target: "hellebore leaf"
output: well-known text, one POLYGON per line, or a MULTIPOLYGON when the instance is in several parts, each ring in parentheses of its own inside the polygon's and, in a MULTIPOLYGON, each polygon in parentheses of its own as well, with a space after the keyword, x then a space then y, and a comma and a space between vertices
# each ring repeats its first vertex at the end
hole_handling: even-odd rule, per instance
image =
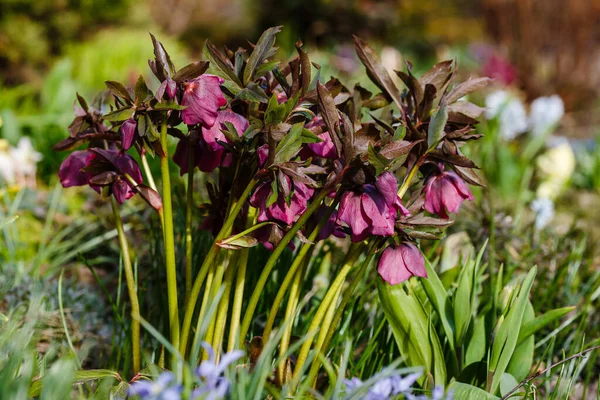
POLYGON ((175 67, 170 58, 170 57, 161 42, 158 41, 152 33, 150 33, 151 38, 153 43, 154 53, 155 57, 157 78, 162 82, 168 77, 172 76, 175 71, 175 67))
POLYGON ((173 101, 161 101, 153 106, 154 111, 155 110, 183 110, 187 108, 187 106, 185 106, 178 104, 173 101))
POLYGON ((340 156, 342 151, 342 144, 336 132, 339 126, 339 114, 334 102, 333 97, 327 87, 319 82, 317 82, 318 103, 326 126, 334 144, 338 156, 340 156))
POLYGON ((289 131, 279 143, 276 149, 275 159, 274 164, 280 164, 288 161, 299 151, 302 144, 302 136, 304 124, 302 123, 298 123, 293 125, 289 131))
POLYGON ((88 107, 87 103, 83 97, 78 93, 76 93, 76 95, 78 102, 82 108, 83 110, 87 112, 89 108, 88 107))
POLYGON ((390 142, 383 147, 380 152, 381 155, 390 160, 400 157, 409 153, 415 145, 421 142, 423 140, 419 140, 412 142, 401 140, 390 142))
POLYGON ((265 60, 274 55, 277 49, 274 45, 276 40, 276 34, 281 31, 282 26, 276 26, 268 29, 262 34, 247 61, 243 76, 243 81, 244 85, 254 80, 256 74, 259 67, 265 60))
POLYGON ((306 52, 304 52, 301 48, 303 44, 302 41, 298 40, 295 45, 299 56, 301 69, 300 79, 301 83, 301 94, 304 95, 308 91, 311 81, 311 66, 309 58, 306 52))
POLYGON ((436 64, 430 69, 423 74, 419 80, 419 82, 424 89, 429 84, 433 85, 438 93, 444 86, 452 76, 452 68, 453 60, 447 60, 436 64))
POLYGON ((244 87, 239 77, 235 73, 232 66, 230 61, 211 43, 207 40, 205 44, 204 54, 210 63, 211 68, 215 69, 219 76, 227 80, 231 81, 240 88, 244 87))
POLYGON ((236 250, 244 248, 248 248, 256 246, 258 244, 258 240, 252 236, 244 236, 233 239, 228 238, 217 242, 217 245, 222 248, 232 250, 236 250))
POLYGON ((481 89, 488 85, 491 81, 493 80, 487 77, 480 78, 474 78, 476 79, 469 78, 468 80, 457 85, 451 90, 446 98, 447 104, 451 104, 463 97, 474 91, 481 89))
POLYGON ((157 211, 161 210, 163 208, 162 199, 159 193, 151 188, 144 184, 137 184, 135 189, 140 195, 151 207, 157 211))
POLYGON ((64 151, 71 150, 77 147, 86 142, 93 140, 108 140, 109 142, 114 141, 120 140, 120 135, 111 133, 98 133, 94 132, 92 133, 86 133, 80 134, 75 137, 69 137, 61 141, 54 145, 52 149, 55 151, 64 151))
POLYGON ((386 168, 389 165, 390 161, 386 158, 376 152, 371 144, 368 144, 367 156, 369 164, 374 167, 376 172, 376 176, 379 176, 386 168))
MULTIPOLYGON (((266 62, 260 65, 257 69, 255 73, 254 79, 257 79, 272 71, 277 67, 279 66, 280 62, 278 61, 274 61, 270 62, 266 62)), ((251 81, 247 84, 252 83, 251 81)))
POLYGON ((191 80, 196 78, 204 73, 208 69, 209 65, 209 61, 200 61, 196 62, 193 62, 182 68, 176 72, 172 79, 178 83, 182 82, 186 80, 191 80))
POLYGON ((103 117, 106 121, 113 122, 125 121, 133 116, 135 112, 135 108, 129 107, 128 108, 124 108, 115 110, 109 113, 104 115, 103 117))
POLYGON ((428 148, 430 149, 435 148, 440 141, 443 137, 444 131, 445 126, 448 119, 448 110, 445 104, 442 104, 440 107, 432 117, 429 124, 427 137, 428 141, 428 148))
POLYGON ((135 102, 138 106, 139 105, 145 101, 151 94, 151 93, 147 86, 144 78, 143 75, 140 75, 137 81, 134 89, 135 97, 135 102))
POLYGON ((402 100, 400 92, 393 82, 389 74, 381 62, 379 57, 373 49, 361 39, 353 35, 355 48, 358 56, 361 61, 365 66, 369 77, 383 92, 396 103, 398 107, 402 110, 402 100))
POLYGON ((255 102, 267 103, 269 101, 269 97, 265 93, 263 89, 257 84, 254 82, 250 82, 246 87, 239 91, 235 96, 237 98, 241 100, 255 102))

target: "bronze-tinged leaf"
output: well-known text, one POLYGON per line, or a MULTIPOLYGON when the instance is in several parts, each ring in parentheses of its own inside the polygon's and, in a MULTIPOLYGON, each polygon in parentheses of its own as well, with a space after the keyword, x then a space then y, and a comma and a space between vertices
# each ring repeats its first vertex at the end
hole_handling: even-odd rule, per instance
POLYGON ((459 138, 468 134, 476 130, 471 126, 466 126, 466 127, 446 133, 445 138, 453 140, 459 138))
POLYGON ((436 89, 439 92, 448 81, 451 77, 452 73, 452 68, 453 60, 448 60, 439 63, 435 65, 430 69, 422 75, 419 81, 423 88, 425 88, 427 84, 433 85, 436 89))
POLYGON ((455 166, 463 167, 468 168, 478 168, 474 162, 468 158, 464 156, 456 154, 445 154, 438 150, 434 150, 429 153, 429 157, 433 158, 437 160, 449 163, 455 166))
POLYGON ((254 365, 258 360, 262 352, 264 345, 262 338, 262 337, 258 336, 254 336, 251 340, 248 345, 248 356, 251 364, 254 365))
POLYGON ((442 104, 440 107, 432 117, 428 127, 427 138, 427 144, 429 149, 434 148, 440 141, 444 135, 444 130, 449 117, 447 108, 445 104, 442 104))
POLYGON ((144 78, 143 75, 140 75, 136 83, 134 91, 135 97, 135 102, 138 106, 139 105, 145 101, 151 94, 151 93, 147 86, 144 78))
POLYGON ((454 166, 453 168, 458 175, 469 184, 484 187, 486 186, 482 178, 478 176, 478 174, 470 168, 465 168, 458 166, 454 166))
POLYGON ((150 34, 153 44, 155 58, 156 72, 157 78, 162 81, 173 74, 175 70, 174 64, 172 62, 162 43, 158 41, 152 33, 150 34))
POLYGON ((402 140, 387 143, 381 150, 379 153, 388 159, 391 160, 409 153, 415 145, 423 141, 424 140, 419 140, 412 142, 402 140))
POLYGON ((207 58, 210 63, 210 66, 218 72, 220 76, 233 82, 239 87, 241 88, 244 86, 241 81, 239 77, 235 73, 234 68, 229 59, 223 54, 211 43, 207 40, 205 44, 205 48, 204 52, 207 58))
POLYGON ((339 126, 339 113, 337 109, 333 98, 326 86, 319 82, 317 83, 318 101, 323 119, 328 129, 328 131, 336 148, 337 155, 340 156, 342 151, 342 144, 336 133, 339 126))
POLYGON ((135 108, 131 107, 125 107, 127 108, 118 109, 104 115, 103 117, 106 121, 113 122, 125 121, 133 116, 135 112, 135 108))
POLYGON ((402 112, 402 100, 400 92, 393 82, 389 74, 382 64, 379 57, 373 49, 361 39, 357 36, 353 36, 356 51, 359 58, 365 66, 368 74, 372 81, 387 95, 395 102, 402 112))
POLYGON ((421 226, 438 227, 446 227, 452 224, 453 221, 446 219, 439 218, 426 216, 422 213, 401 219, 401 223, 405 225, 421 226))
POLYGON ((76 117, 71 123, 68 128, 71 137, 76 137, 80 131, 81 131, 83 126, 86 122, 84 117, 76 117))
POLYGON ((457 85, 448 93, 446 100, 449 105, 455 102, 466 95, 472 92, 483 88, 489 84, 493 80, 487 77, 483 77, 481 78, 474 78, 476 79, 469 78, 468 80, 457 85))
POLYGON ((301 48, 303 44, 301 40, 296 41, 296 49, 298 53, 300 61, 301 69, 301 73, 300 77, 302 90, 301 92, 303 96, 307 92, 311 82, 311 66, 309 58, 306 52, 304 52, 301 48))
POLYGON ((144 184, 139 184, 134 188, 140 195, 151 207, 157 211, 159 211, 163 208, 162 199, 159 193, 151 188, 144 184))
POLYGON ((276 40, 276 36, 281 30, 282 26, 276 26, 268 29, 262 34, 247 61, 243 76, 243 81, 244 85, 252 81, 259 66, 270 57, 274 55, 277 49, 274 45, 276 40))
POLYGON ((429 116, 433 107, 433 103, 436 97, 437 91, 436 87, 432 84, 426 83, 424 92, 423 99, 417 108, 417 118, 419 121, 426 120, 429 116))
POLYGON ((127 101, 132 102, 132 99, 130 94, 126 87, 120 83, 115 81, 105 81, 105 84, 108 89, 114 96, 127 100, 127 101))
POLYGON ((76 93, 76 96, 79 103, 83 110, 87 112, 88 111, 88 107, 87 103, 83 97, 78 93, 76 93))
POLYGON ((194 62, 182 68, 176 72, 172 79, 178 82, 182 82, 188 80, 194 79, 201 75, 208 69, 209 65, 209 61, 197 61, 199 62, 194 62))
POLYGON ((406 73, 402 71, 395 71, 396 73, 402 80, 410 91, 415 109, 420 104, 424 96, 424 92, 423 88, 417 79, 410 72, 406 73))
POLYGON ((110 133, 97 133, 88 133, 80 134, 76 137, 69 137, 59 142, 53 146, 53 151, 65 151, 74 149, 78 147, 82 144, 89 141, 94 140, 102 140, 115 141, 120 140, 120 136, 116 134, 110 133))
POLYGON ((235 238, 228 238, 221 240, 216 243, 219 247, 230 250, 238 250, 244 248, 248 248, 256 246, 258 244, 258 240, 252 236, 246 235, 241 237, 235 238))
POLYGON ((458 101, 448 106, 448 111, 455 114, 461 114, 476 121, 480 117, 484 110, 485 109, 467 101, 458 101))

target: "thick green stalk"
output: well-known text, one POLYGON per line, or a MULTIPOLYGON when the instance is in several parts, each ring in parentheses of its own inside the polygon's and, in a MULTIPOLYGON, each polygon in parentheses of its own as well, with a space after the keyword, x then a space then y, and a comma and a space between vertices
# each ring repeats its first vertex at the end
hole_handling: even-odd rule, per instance
POLYGON ((258 180, 252 179, 236 203, 233 209, 229 214, 221 230, 215 239, 202 265, 193 285, 188 302, 185 307, 184 320, 182 326, 180 348, 180 353, 185 356, 187 349, 187 342, 195 307, 199 296, 202 285, 210 267, 219 251, 217 242, 230 234, 235 219, 243 207, 244 203, 248 198, 258 180))
POLYGON ((313 230, 308 238, 309 243, 304 243, 296 256, 281 285, 276 295, 269 313, 268 319, 264 328, 262 338, 268 338, 272 330, 276 317, 279 308, 290 284, 296 275, 296 272, 306 256, 313 246, 315 241, 334 209, 337 202, 334 202, 329 208, 326 214, 322 218, 313 230))
POLYGON ((353 267, 356 260, 360 254, 361 246, 357 246, 339 271, 338 274, 328 290, 312 320, 307 332, 307 337, 302 346, 299 353, 294 371, 293 381, 297 382, 312 345, 313 339, 325 316, 329 307, 332 303, 338 291, 344 282, 347 275, 353 267))
POLYGON ((277 261, 289 243, 294 237, 299 229, 305 224, 308 219, 320 206, 323 199, 328 195, 329 191, 322 190, 298 220, 284 236, 269 258, 260 275, 248 304, 242 323, 240 335, 240 343, 243 343, 250 326, 256 308, 258 304, 260 296, 271 272, 277 261))
MULTIPOLYGON (((300 289, 302 285, 302 279, 310 260, 308 260, 302 264, 304 267, 294 273, 294 280, 289 293, 284 320, 286 323, 282 337, 280 341, 279 353, 281 358, 288 350, 293 327, 293 322, 295 315, 297 306, 299 301, 300 289)), ((288 363, 288 359, 284 358, 280 363, 277 368, 279 382, 283 385, 285 381, 288 363)), ((269 337, 263 335, 263 340, 268 341, 269 337)))
POLYGON ((163 153, 160 158, 160 162, 163 188, 162 194, 163 208, 164 232, 164 239, 166 263, 166 270, 169 318, 171 337, 171 343, 175 348, 179 348, 179 321, 178 310, 177 287, 176 265, 172 208, 171 191, 168 150, 167 143, 167 125, 165 121, 162 126, 160 140, 163 153))
POLYGON ((154 178, 147 160, 145 153, 141 153, 140 157, 144 171, 150 187, 151 188, 155 191, 158 192, 156 184, 154 180, 154 178))
POLYGON ((232 254, 226 267, 224 281, 223 279, 224 290, 217 309, 215 317, 216 319, 212 342, 212 346, 215 352, 215 362, 218 363, 220 359, 220 355, 224 338, 225 326, 227 321, 230 299, 231 288, 232 288, 234 281, 236 269, 240 255, 239 251, 232 254))
POLYGON ((128 243, 125 234, 117 203, 113 195, 111 197, 111 203, 121 251, 126 280, 131 306, 131 314, 132 318, 131 325, 132 342, 133 364, 133 373, 135 374, 140 370, 141 366, 140 341, 140 325, 139 321, 140 311, 136 285, 130 256, 128 243))
POLYGON ((193 213, 193 195, 194 169, 194 158, 192 152, 189 152, 188 169, 188 181, 186 197, 186 236, 185 240, 186 246, 185 282, 185 305, 188 302, 192 287, 192 281, 193 245, 192 225, 193 213))
POLYGON ((205 317, 206 313, 210 306, 209 301, 211 294, 212 285, 214 277, 215 272, 215 268, 210 268, 207 274, 206 279, 206 283, 203 294, 202 303, 197 320, 196 325, 196 330, 193 338, 192 345, 192 349, 197 349, 198 343, 202 338, 200 336, 201 331, 202 323, 205 317))
MULTIPOLYGON (((218 257, 222 259, 221 260, 216 269, 207 304, 213 303, 216 297, 218 291, 221 287, 225 270, 229 257, 224 258, 218 257)), ((218 306, 217 304, 217 309, 214 314, 210 316, 210 320, 206 334, 202 339, 208 343, 212 343, 215 330, 217 316, 219 305, 221 302, 220 300, 218 306)), ((205 352, 203 352, 203 359, 208 359, 208 354, 205 352)), ((194 341, 197 341, 197 337, 199 333, 197 330, 194 341)), ((223 299, 224 293, 221 299, 223 299)), ((218 349, 214 349, 215 351, 218 349)))
MULTIPOLYGON (((338 325, 343 315, 344 310, 348 303, 355 289, 363 279, 363 275, 370 264, 376 249, 376 246, 373 242, 367 256, 353 280, 346 290, 339 305, 335 305, 337 302, 338 293, 335 300, 332 304, 319 332, 316 345, 315 346, 315 350, 320 351, 328 348, 338 325)), ((309 374, 308 373, 309 379, 317 376, 318 370, 321 364, 318 357, 313 360, 309 374)))
MULTIPOLYGON (((229 336, 227 350, 229 352, 239 347, 239 330, 241 319, 241 314, 245 285, 246 273, 249 255, 249 249, 246 248, 241 249, 237 269, 236 283, 233 300, 231 320, 229 330, 229 336)), ((251 207, 246 224, 247 229, 255 223, 256 215, 255 209, 251 207)))

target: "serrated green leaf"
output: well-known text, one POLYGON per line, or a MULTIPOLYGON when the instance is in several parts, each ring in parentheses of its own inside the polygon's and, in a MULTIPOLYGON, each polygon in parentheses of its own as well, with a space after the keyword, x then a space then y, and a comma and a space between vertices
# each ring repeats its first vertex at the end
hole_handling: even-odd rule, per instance
POLYGON ((367 151, 367 156, 369 164, 375 168, 376 174, 377 176, 381 174, 386 168, 390 161, 386 159, 386 158, 375 152, 373 146, 369 143, 367 151))
POLYGON ((427 139, 428 141, 428 148, 430 149, 436 147, 437 145, 443 137, 444 131, 445 126, 448 119, 448 111, 446 105, 442 104, 432 117, 428 129, 427 139))
POLYGON ((151 93, 147 86, 144 78, 143 75, 140 75, 137 81, 134 89, 135 101, 136 104, 140 104, 144 102, 150 95, 151 93))
POLYGON ((129 92, 125 87, 125 86, 118 82, 114 81, 105 81, 105 84, 108 89, 111 93, 117 97, 125 99, 131 102, 132 100, 129 92))
POLYGON ((177 82, 182 82, 186 80, 194 79, 203 74, 207 70, 209 66, 209 62, 205 61, 197 61, 199 62, 194 62, 185 66, 175 73, 172 79, 177 82))

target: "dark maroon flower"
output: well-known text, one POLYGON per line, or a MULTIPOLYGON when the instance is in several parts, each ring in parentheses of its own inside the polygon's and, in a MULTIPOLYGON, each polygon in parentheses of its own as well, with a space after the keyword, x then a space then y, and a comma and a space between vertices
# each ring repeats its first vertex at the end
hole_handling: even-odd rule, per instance
POLYGON ((202 130, 202 135, 209 148, 213 150, 222 150, 223 148, 217 141, 230 142, 222 132, 222 129, 227 129, 224 123, 229 122, 234 126, 239 136, 241 136, 248 127, 249 123, 244 117, 230 110, 218 111, 218 114, 214 124, 211 128, 203 127, 202 130))
POLYGON ((139 167, 133 158, 122 151, 95 148, 84 151, 77 151, 71 154, 61 165, 59 172, 59 176, 63 187, 80 186, 88 184, 95 190, 100 193, 100 187, 107 186, 110 188, 110 193, 115 195, 116 200, 121 203, 133 196, 135 192, 126 176, 129 175, 136 183, 143 183, 142 175, 139 167))
POLYGON ((424 259, 419 249, 412 242, 402 242, 399 246, 391 245, 384 250, 378 264, 378 272, 384 281, 392 285, 398 284, 407 280, 412 276, 427 277, 427 273, 424 264, 424 259))
POLYGON ((429 212, 437 215, 443 218, 448 218, 448 213, 458 212, 461 205, 464 200, 473 200, 474 198, 465 182, 453 171, 444 171, 442 165, 438 172, 430 176, 426 182, 425 187, 425 199, 424 208, 429 212))
POLYGON ((86 185, 91 175, 81 170, 87 165, 87 160, 90 155, 89 151, 85 150, 83 151, 75 151, 66 158, 61 165, 59 171, 59 178, 63 187, 65 188, 69 187, 86 185))
POLYGON ((166 92, 168 99, 173 99, 176 94, 177 84, 174 80, 169 77, 167 77, 161 84, 156 94, 156 99, 160 102, 163 98, 166 92))
POLYGON ((188 158, 191 151, 194 158, 193 163, 194 167, 198 167, 202 172, 211 172, 221 165, 224 149, 212 150, 209 147, 202 137, 192 137, 187 140, 183 139, 178 142, 175 152, 173 156, 173 161, 180 167, 180 175, 183 175, 189 172, 188 164, 189 160, 188 158))
POLYGON ((267 202, 272 192, 271 182, 264 182, 259 185, 250 200, 250 204, 259 210, 258 221, 260 222, 276 220, 287 225, 291 224, 306 210, 308 201, 313 194, 315 190, 302 183, 293 181, 284 174, 284 178, 293 190, 289 204, 280 192, 276 201, 268 207, 266 207, 267 202))
POLYGON ((124 150, 128 150, 132 145, 136 136, 137 124, 136 122, 132 117, 124 122, 121 126, 120 130, 122 142, 122 146, 124 150))
POLYGON ((225 81, 216 75, 205 74, 188 82, 187 82, 182 100, 182 105, 188 107, 182 111, 182 119, 187 125, 200 124, 210 127, 214 125, 218 115, 217 110, 221 107, 227 104, 219 85, 225 81))
POLYGON ((269 148, 268 144, 264 144, 259 147, 258 146, 257 153, 259 161, 259 168, 263 168, 268 158, 269 152, 269 148))
POLYGON ((338 223, 344 222, 350 227, 352 234, 352 240, 356 242, 363 240, 369 235, 390 236, 394 234, 394 224, 399 211, 404 215, 408 215, 408 210, 401 205, 397 192, 397 180, 390 172, 386 172, 378 177, 375 185, 369 184, 363 185, 359 191, 349 191, 343 194, 340 203, 338 214, 338 223))

